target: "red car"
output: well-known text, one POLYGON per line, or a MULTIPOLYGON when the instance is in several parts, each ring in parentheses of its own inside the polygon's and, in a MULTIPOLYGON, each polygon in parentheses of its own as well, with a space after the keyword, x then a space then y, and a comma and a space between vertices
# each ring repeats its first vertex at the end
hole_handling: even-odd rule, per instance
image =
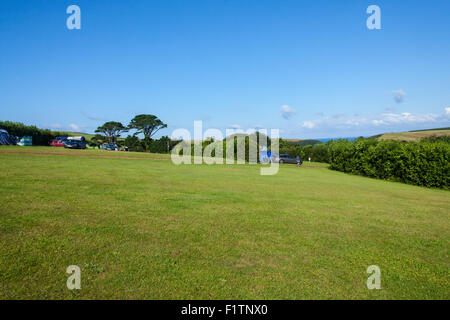
POLYGON ((53 139, 50 143, 49 145, 52 146, 57 147, 61 147, 65 146, 63 144, 63 140, 53 139))

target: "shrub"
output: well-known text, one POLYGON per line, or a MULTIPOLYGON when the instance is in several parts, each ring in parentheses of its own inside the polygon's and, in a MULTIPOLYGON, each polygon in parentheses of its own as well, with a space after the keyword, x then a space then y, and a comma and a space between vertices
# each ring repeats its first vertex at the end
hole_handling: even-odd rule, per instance
POLYGON ((302 159, 307 160, 310 156, 312 161, 325 163, 329 163, 329 154, 328 147, 329 143, 325 144, 319 141, 314 144, 302 145, 291 143, 285 140, 280 139, 280 154, 289 154, 295 157, 298 156, 302 159))
POLYGON ((448 189, 450 185, 450 144, 444 139, 433 139, 423 140, 419 142, 404 142, 387 140, 383 141, 378 141, 374 139, 359 139, 354 142, 344 141, 345 140, 334 141, 329 144, 329 157, 331 169, 354 174, 377 178, 397 181, 420 186, 443 188, 448 189))

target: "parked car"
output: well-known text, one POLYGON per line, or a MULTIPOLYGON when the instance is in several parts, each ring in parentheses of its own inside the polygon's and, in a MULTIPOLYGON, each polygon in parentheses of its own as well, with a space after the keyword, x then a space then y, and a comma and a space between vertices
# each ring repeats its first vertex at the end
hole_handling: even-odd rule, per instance
POLYGON ((277 162, 281 164, 283 163, 287 163, 296 164, 297 162, 297 161, 296 157, 292 156, 288 154, 280 154, 278 155, 274 155, 272 160, 273 162, 277 162))
POLYGON ((99 147, 103 150, 115 151, 119 151, 119 148, 117 144, 111 143, 107 143, 109 144, 103 144, 99 147))
POLYGON ((50 143, 49 145, 51 146, 58 147, 63 147, 64 145, 64 141, 59 139, 53 139, 50 143))
POLYGON ((86 143, 85 141, 73 140, 66 140, 68 141, 64 141, 64 148, 79 149, 86 149, 86 143))

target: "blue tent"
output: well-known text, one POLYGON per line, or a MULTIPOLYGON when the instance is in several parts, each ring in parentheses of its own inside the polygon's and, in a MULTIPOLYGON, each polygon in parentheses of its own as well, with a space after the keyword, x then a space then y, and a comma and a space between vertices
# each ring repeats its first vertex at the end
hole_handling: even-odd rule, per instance
POLYGON ((0 145, 15 145, 17 144, 19 140, 18 137, 10 135, 8 133, 6 130, 0 129, 0 145))
POLYGON ((22 137, 22 138, 18 143, 19 146, 32 146, 32 137, 22 137))
POLYGON ((271 155, 272 157, 271 151, 261 151, 260 154, 260 162, 263 163, 267 163, 271 162, 271 155))

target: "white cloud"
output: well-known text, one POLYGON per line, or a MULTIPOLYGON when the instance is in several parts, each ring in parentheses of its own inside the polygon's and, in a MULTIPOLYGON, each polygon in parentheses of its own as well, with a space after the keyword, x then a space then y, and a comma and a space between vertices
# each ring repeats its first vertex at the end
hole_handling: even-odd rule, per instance
POLYGON ((108 121, 104 119, 103 119, 87 113, 83 111, 81 111, 81 114, 85 117, 90 120, 97 121, 108 121))
POLYGON ((62 128, 61 124, 57 123, 53 123, 55 124, 44 124, 43 127, 50 129, 60 129, 62 128))
POLYGON ((311 129, 315 127, 315 123, 311 121, 305 121, 304 123, 303 121, 302 127, 306 128, 311 129))
POLYGON ((291 117, 296 114, 296 111, 287 105, 283 105, 280 110, 281 114, 282 117, 287 120, 291 117))
POLYGON ((432 124, 446 123, 450 122, 450 106, 441 114, 435 114, 431 113, 425 114, 414 114, 409 112, 397 113, 383 113, 367 115, 359 115, 321 118, 321 119, 305 121, 300 126, 307 129, 325 128, 344 129, 359 127, 366 129, 367 127, 376 126, 374 127, 384 126, 389 127, 406 125, 427 124, 434 125, 432 124))
POLYGON ((71 130, 76 131, 80 131, 82 130, 81 127, 75 124, 70 124, 69 127, 71 130))
POLYGON ((394 97, 394 101, 397 103, 402 103, 404 100, 406 96, 406 93, 401 89, 397 90, 392 91, 394 97))
POLYGON ((230 126, 227 128, 234 129, 242 129, 242 127, 238 124, 234 124, 230 126))

